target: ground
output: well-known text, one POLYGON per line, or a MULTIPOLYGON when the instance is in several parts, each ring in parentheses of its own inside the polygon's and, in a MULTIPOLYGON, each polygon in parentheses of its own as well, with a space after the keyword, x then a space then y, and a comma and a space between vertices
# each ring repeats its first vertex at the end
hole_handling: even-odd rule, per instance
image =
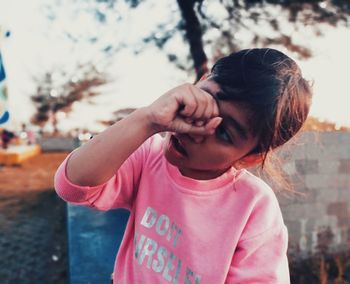
POLYGON ((43 153, 26 161, 20 166, 6 166, 0 167, 0 253, 0 275, 1 283, 67 283, 67 253, 66 230, 66 214, 65 203, 58 198, 53 188, 53 179, 56 169, 68 153, 43 153))
POLYGON ((39 192, 53 187, 53 177, 56 170, 59 165, 67 155, 67 153, 61 152, 55 152, 51 153, 43 153, 26 161, 20 166, 8 166, 0 168, 0 181, 1 179, 0 190, 1 194, 9 194, 29 192, 39 192))
MULTIPOLYGON (((9 284, 16 283, 27 284, 46 283, 67 284, 67 256, 66 211, 65 202, 58 198, 53 188, 53 176, 59 165, 67 155, 67 153, 44 153, 25 162, 20 166, 0 167, 0 277, 0 283, 9 284)), ((318 283, 337 284, 346 284, 350 282, 344 279, 350 279, 350 257, 349 251, 336 254, 319 254, 309 258, 300 260, 300 256, 289 255, 292 284, 314 284, 318 283), (343 263, 343 268, 339 269, 339 263, 343 263)))

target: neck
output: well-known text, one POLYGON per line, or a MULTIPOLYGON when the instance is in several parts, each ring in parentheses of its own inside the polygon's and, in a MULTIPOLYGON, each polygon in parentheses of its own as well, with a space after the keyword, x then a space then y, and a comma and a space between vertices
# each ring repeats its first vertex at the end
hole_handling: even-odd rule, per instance
POLYGON ((218 177, 227 171, 230 168, 218 170, 212 171, 214 170, 198 170, 194 169, 178 168, 180 172, 182 175, 193 179, 200 180, 208 180, 213 179, 218 177))

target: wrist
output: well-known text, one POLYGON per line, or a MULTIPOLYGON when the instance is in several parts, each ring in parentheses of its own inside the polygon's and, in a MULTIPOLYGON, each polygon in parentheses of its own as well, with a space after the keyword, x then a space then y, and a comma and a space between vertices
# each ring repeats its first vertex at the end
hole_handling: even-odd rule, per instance
POLYGON ((151 136, 162 131, 164 131, 152 120, 153 116, 152 114, 147 107, 143 107, 138 109, 135 111, 135 116, 138 116, 138 118, 140 121, 140 125, 142 125, 142 128, 151 136))

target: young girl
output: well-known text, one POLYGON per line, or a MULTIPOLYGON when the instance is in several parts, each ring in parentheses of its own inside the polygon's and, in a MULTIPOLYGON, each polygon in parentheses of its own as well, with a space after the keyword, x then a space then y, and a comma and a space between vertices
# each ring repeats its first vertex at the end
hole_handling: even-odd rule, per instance
POLYGON ((242 167, 263 164, 269 151, 282 145, 296 134, 307 117, 311 99, 311 90, 294 61, 282 53, 272 49, 250 49, 234 53, 217 61, 208 75, 195 84, 183 84, 167 92, 149 106, 137 110, 124 119, 116 123, 70 154, 58 169, 55 178, 55 190, 66 201, 105 210, 122 207, 130 210, 130 217, 114 268, 114 283, 126 284, 135 283, 202 283, 214 284, 225 283, 290 283, 287 256, 287 232, 276 197, 270 187, 265 183, 242 167), (154 134, 167 131, 166 138, 154 134))

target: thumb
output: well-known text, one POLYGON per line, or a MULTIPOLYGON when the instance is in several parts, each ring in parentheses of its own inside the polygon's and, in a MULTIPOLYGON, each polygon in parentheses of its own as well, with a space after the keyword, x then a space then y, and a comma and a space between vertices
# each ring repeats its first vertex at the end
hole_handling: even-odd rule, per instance
POLYGON ((194 124, 189 121, 179 118, 175 118, 173 122, 172 128, 174 132, 181 133, 189 133, 201 135, 205 135, 212 134, 214 133, 217 126, 221 123, 222 119, 221 117, 216 117, 211 119, 204 125, 198 125, 194 124))
POLYGON ((191 120, 178 117, 176 117, 172 122, 170 126, 169 125, 169 130, 178 133, 185 133, 192 132, 190 131, 194 128, 201 128, 203 132, 204 128, 205 127, 196 127, 191 120))
POLYGON ((205 127, 206 131, 210 133, 211 134, 213 134, 214 133, 216 128, 220 125, 223 119, 222 117, 215 117, 211 119, 206 123, 207 124, 203 127, 205 127))

